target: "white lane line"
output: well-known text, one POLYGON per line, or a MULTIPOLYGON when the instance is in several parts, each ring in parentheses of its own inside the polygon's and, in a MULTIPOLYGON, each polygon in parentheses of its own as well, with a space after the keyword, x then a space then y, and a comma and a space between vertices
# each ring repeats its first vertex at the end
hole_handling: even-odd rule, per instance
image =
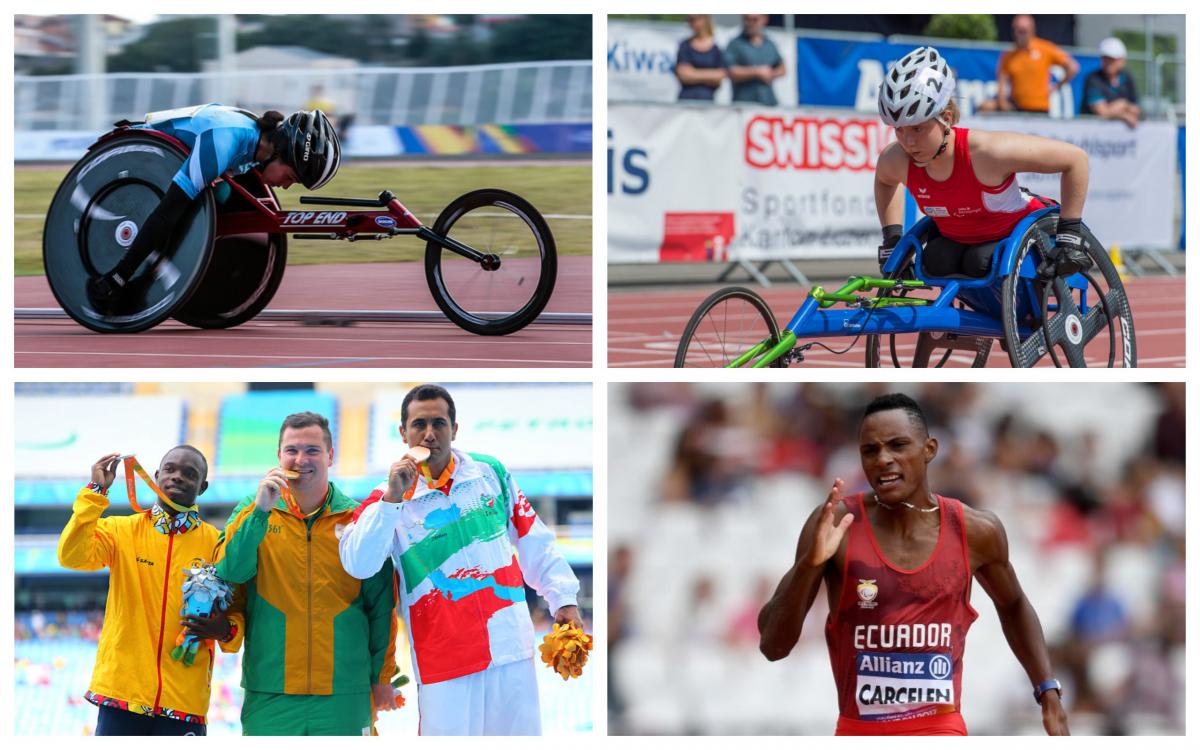
MULTIPOLYGON (((504 363, 509 364, 523 363, 541 365, 574 364, 586 363, 587 360, 494 359, 478 357, 417 357, 373 356, 365 357, 343 356, 315 357, 311 356, 273 355, 204 354, 186 353, 153 353, 107 352, 105 353, 88 353, 92 357, 102 356, 115 357, 151 357, 213 359, 264 360, 304 360, 313 361, 330 360, 345 361, 349 360, 411 362, 428 364, 432 362, 472 362, 488 364, 504 363)), ((79 351, 30 351, 16 351, 17 356, 70 356, 78 358, 79 351)))

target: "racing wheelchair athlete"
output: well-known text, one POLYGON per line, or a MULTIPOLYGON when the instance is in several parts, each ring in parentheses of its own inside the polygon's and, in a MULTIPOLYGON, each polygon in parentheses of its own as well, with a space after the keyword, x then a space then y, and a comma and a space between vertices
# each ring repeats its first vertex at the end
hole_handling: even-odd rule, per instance
MULTIPOLYGON (((300 196, 299 203, 331 207, 326 210, 283 209, 273 190, 299 183, 312 191, 326 185, 338 171, 342 153, 335 128, 320 110, 300 111, 286 118, 273 110, 260 117, 244 110, 211 104, 147 115, 145 122, 123 121, 99 138, 64 178, 47 213, 43 236, 43 260, 49 285, 61 307, 76 322, 98 332, 131 333, 146 330, 171 317, 191 326, 212 329, 231 328, 252 319, 266 307, 279 287, 286 264, 288 234, 304 240, 378 240, 411 235, 425 241, 424 274, 435 303, 453 324, 479 335, 508 335, 532 323, 547 305, 556 281, 556 245, 544 217, 526 200, 506 190, 487 188, 470 191, 451 201, 427 227, 388 190, 371 199, 300 196)), ((413 263, 396 265, 405 275, 421 267, 413 263)))
POLYGON ((875 171, 874 192, 883 238, 877 255, 883 278, 853 277, 845 287, 830 293, 816 286, 782 333, 765 303, 750 289, 730 288, 715 293, 694 313, 677 350, 675 366, 782 366, 804 360, 804 352, 819 342, 795 346, 797 338, 838 335, 866 336, 866 365, 882 366, 884 338, 890 343, 890 364, 902 367, 897 334, 918 333, 911 366, 943 366, 956 348, 974 352, 973 366, 985 365, 994 340, 1000 339, 1014 366, 1033 366, 1047 353, 1058 367, 1060 350, 1069 366, 1085 366, 1084 347, 1103 331, 1108 333, 1110 367, 1118 354, 1124 367, 1136 364, 1132 322, 1121 280, 1103 248, 1081 220, 1088 184, 1087 153, 1074 145, 1039 136, 961 128, 954 95, 956 81, 944 57, 932 46, 914 49, 890 67, 879 90, 878 107, 882 120, 894 129, 897 139, 882 150, 875 171), (1061 204, 1029 193, 1017 184, 1017 172, 1061 174, 1061 204), (925 217, 906 233, 902 229, 904 203, 903 184, 925 217), (743 335, 748 322, 768 337, 760 339, 743 335), (911 295, 920 290, 939 290, 935 300, 911 295), (846 303, 856 310, 827 310, 836 303, 846 303), (717 314, 725 327, 713 340, 717 314), (727 329, 731 318, 741 327, 735 335, 727 329), (730 302, 739 310, 719 310, 730 302), (875 298, 859 293, 877 289, 875 298))

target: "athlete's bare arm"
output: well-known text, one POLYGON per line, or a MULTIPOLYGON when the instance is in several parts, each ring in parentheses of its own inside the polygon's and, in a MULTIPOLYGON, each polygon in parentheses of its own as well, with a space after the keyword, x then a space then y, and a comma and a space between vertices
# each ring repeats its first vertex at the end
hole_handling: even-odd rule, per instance
MULTIPOLYGON (((967 536, 973 574, 995 605, 1005 636, 1014 654, 1035 686, 1053 677, 1050 660, 1039 618, 1023 592, 1009 559, 1007 538, 1000 520, 991 512, 971 509, 964 506, 967 536)), ((1043 695, 1041 705, 1044 726, 1048 735, 1069 735, 1066 713, 1058 691, 1050 690, 1043 695)))
POLYGON ((875 172, 874 191, 876 205, 881 227, 896 224, 903 224, 904 216, 904 196, 900 186, 906 177, 908 163, 909 159, 898 142, 893 142, 884 149, 878 160, 875 172))
POLYGON ((1061 217, 1069 219, 1081 218, 1088 187, 1089 166, 1087 154, 1081 148, 1065 142, 1039 136, 1018 133, 971 130, 969 135, 972 164, 977 177, 984 185, 1000 185, 1010 174, 1022 172, 1049 174, 1060 173, 1061 217))
POLYGON ((840 507, 845 484, 839 478, 834 484, 825 503, 810 515, 799 537, 795 562, 780 582, 774 594, 759 613, 758 622, 760 637, 760 651, 771 661, 779 660, 790 654, 800 636, 804 620, 817 594, 823 577, 829 565, 836 564, 836 558, 854 517, 840 507), (835 523, 835 516, 840 513, 841 517, 835 523))

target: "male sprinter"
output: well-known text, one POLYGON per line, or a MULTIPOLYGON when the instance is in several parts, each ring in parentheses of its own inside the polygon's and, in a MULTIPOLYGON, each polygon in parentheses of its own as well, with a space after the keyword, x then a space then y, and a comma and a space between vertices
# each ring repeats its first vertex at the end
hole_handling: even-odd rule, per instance
POLYGON ((527 581, 548 603, 557 623, 582 624, 576 603, 579 581, 555 546, 555 534, 543 524, 504 466, 493 457, 451 450, 457 431, 455 407, 450 393, 438 385, 421 385, 409 391, 402 403, 400 432, 409 446, 426 449, 428 457, 419 461, 411 452, 391 466, 388 477, 361 506, 340 540, 341 561, 350 574, 364 578, 395 566, 417 674, 421 735, 539 735, 541 726, 534 657, 534 633, 523 586, 527 581))
MULTIPOLYGON (((210 563, 220 531, 200 520, 195 501, 207 488, 207 460, 191 445, 179 445, 166 452, 153 478, 171 503, 160 501, 143 513, 100 518, 109 505, 107 494, 116 476, 119 454, 102 456, 91 468, 91 482, 78 492, 71 517, 59 538, 58 557, 61 566, 78 571, 110 570, 105 615, 92 680, 84 698, 99 707, 96 735, 147 736, 205 735, 213 656, 212 647, 201 649, 190 667, 170 657, 181 625, 183 569, 210 563)), ((222 650, 237 651, 237 628, 223 612, 208 618, 189 618, 188 629, 198 636, 223 640, 222 650)))
POLYGON ((967 630, 978 615, 969 603, 972 577, 978 580, 994 603, 1010 648, 1029 675, 1048 735, 1069 734, 1059 681, 1053 678, 1041 626, 1010 565, 1005 531, 994 513, 968 508, 959 501, 931 493, 925 471, 939 449, 919 405, 906 395, 892 394, 877 398, 866 407, 859 434, 862 468, 874 492, 842 497, 843 481, 837 478, 825 503, 811 514, 800 535, 795 562, 759 615, 762 653, 771 661, 787 657, 799 638, 805 617, 823 580, 830 600, 826 636, 839 698, 838 735, 906 735, 967 734, 960 712, 962 660, 967 630))
POLYGON ((287 416, 280 429, 277 466, 267 472, 254 495, 240 502, 227 523, 218 548, 218 575, 231 583, 245 583, 246 632, 242 679, 245 696, 241 716, 244 735, 371 735, 372 698, 380 711, 395 709, 393 690, 388 680, 394 668, 393 611, 395 604, 390 561, 362 582, 346 573, 339 562, 337 536, 358 506, 327 478, 334 454, 328 420, 310 411, 287 416))

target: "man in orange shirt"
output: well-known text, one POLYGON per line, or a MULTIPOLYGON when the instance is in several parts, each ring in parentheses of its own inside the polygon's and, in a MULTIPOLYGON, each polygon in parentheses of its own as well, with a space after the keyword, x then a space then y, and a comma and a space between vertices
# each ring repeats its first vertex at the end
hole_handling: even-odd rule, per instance
POLYGON ((1034 19, 1029 15, 1022 14, 1014 17, 1012 25, 1015 47, 1001 55, 997 68, 997 97, 980 105, 977 111, 1019 111, 1048 113, 1050 95, 1074 78, 1080 69, 1073 57, 1051 42, 1037 37, 1034 19), (1064 78, 1051 85, 1050 69, 1057 64, 1066 70, 1064 78))

